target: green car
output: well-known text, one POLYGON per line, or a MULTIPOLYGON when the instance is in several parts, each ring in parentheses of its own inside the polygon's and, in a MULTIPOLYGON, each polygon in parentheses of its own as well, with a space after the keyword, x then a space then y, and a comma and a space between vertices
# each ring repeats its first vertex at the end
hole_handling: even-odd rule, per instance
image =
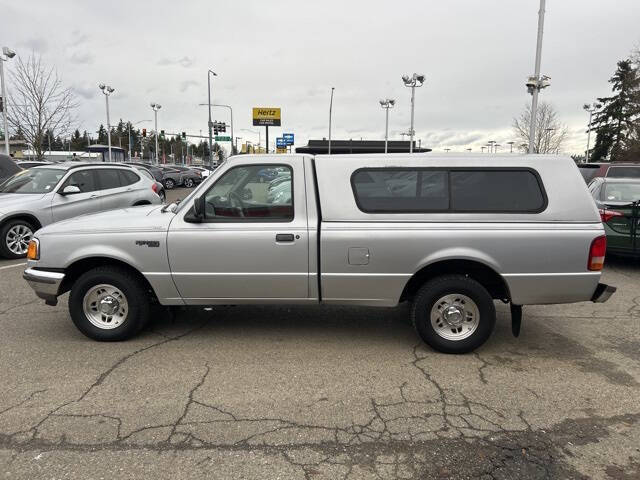
POLYGON ((589 185, 589 189, 596 203, 604 226, 607 238, 607 253, 629 256, 640 257, 640 179, 607 177, 594 179, 589 185))

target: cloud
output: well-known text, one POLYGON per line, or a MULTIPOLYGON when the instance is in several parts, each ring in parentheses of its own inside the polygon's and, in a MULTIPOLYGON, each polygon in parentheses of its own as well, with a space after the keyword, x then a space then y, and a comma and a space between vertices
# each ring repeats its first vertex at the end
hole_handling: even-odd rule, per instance
POLYGON ((81 43, 84 43, 89 40, 89 35, 80 31, 80 30, 75 29, 72 33, 72 40, 71 44, 73 45, 77 45, 81 43))
POLYGON ((198 84, 198 82, 193 80, 187 80, 180 83, 180 92, 184 92, 192 86, 197 86, 198 84))
POLYGON ((93 98, 96 92, 97 92, 97 88, 93 88, 81 86, 74 86, 72 87, 75 93, 81 97, 87 99, 93 98))
POLYGON ((159 60, 157 64, 161 66, 169 66, 178 65, 184 68, 188 68, 192 66, 195 62, 195 60, 187 56, 183 56, 182 58, 176 59, 172 59, 165 57, 159 60))
POLYGON ((78 64, 91 64, 94 60, 94 55, 89 52, 74 52, 70 58, 71 63, 78 64))
POLYGON ((19 45, 24 46, 36 52, 41 53, 48 51, 48 42, 45 38, 41 37, 31 37, 19 43, 19 45))

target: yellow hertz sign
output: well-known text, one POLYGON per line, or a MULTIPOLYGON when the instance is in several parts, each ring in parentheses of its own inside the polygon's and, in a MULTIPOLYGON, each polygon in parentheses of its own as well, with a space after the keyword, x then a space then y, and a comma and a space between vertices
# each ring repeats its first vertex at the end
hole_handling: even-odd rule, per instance
POLYGON ((281 126, 281 108, 265 107, 253 107, 253 126, 281 126))

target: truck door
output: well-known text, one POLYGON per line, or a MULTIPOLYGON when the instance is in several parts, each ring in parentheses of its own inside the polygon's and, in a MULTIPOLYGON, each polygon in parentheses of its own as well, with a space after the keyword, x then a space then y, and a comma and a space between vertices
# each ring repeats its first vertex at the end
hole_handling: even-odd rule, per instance
POLYGON ((193 211, 193 201, 180 210, 172 222, 168 234, 168 253, 173 279, 181 295, 187 303, 200 303, 204 300, 221 303, 231 300, 259 301, 263 299, 281 299, 302 300, 309 297, 309 284, 308 241, 304 163, 302 157, 289 157, 280 162, 272 158, 263 164, 253 160, 246 164, 230 166, 216 175, 216 180, 199 194, 204 197, 205 217, 198 223, 188 220, 193 211), (275 170, 279 175, 269 182, 264 181, 265 170, 275 170))

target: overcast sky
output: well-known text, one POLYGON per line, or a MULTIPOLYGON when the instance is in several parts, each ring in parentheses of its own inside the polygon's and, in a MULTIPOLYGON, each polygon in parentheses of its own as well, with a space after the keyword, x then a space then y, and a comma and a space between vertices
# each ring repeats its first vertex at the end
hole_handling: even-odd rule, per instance
MULTIPOLYGON (((160 102, 159 128, 171 132, 207 133, 207 110, 197 104, 207 101, 207 69, 219 73, 213 82, 213 101, 233 106, 235 135, 257 141, 257 134, 241 130, 251 128, 251 106, 282 107, 282 129, 270 128, 271 141, 282 132, 295 132, 297 146, 327 136, 330 87, 335 87, 333 139, 381 139, 384 135, 384 112, 377 101, 383 96, 397 99, 396 108, 390 112, 390 138, 399 139, 401 131, 408 131, 410 119, 410 90, 402 85, 401 74, 425 73, 427 84, 416 91, 415 130, 423 145, 434 149, 477 150, 490 139, 504 144, 513 138, 511 121, 530 100, 523 83, 533 72, 539 0, 523 0, 321 1, 142 1, 0 0, 0 41, 25 57, 33 50, 58 69, 65 82, 76 90, 81 105, 78 111, 80 128, 95 131, 100 123, 106 123, 104 98, 96 86, 103 81, 116 89, 110 100, 112 124, 121 118, 134 121, 154 118, 149 103, 160 102)), ((625 58, 640 41, 640 0, 547 0, 541 72, 552 77, 552 85, 541 94, 541 99, 553 103, 572 133, 565 149, 571 153, 585 150, 587 116, 581 105, 611 92, 608 82, 619 59, 625 58)), ((228 110, 215 109, 214 119, 228 120, 228 110)))

